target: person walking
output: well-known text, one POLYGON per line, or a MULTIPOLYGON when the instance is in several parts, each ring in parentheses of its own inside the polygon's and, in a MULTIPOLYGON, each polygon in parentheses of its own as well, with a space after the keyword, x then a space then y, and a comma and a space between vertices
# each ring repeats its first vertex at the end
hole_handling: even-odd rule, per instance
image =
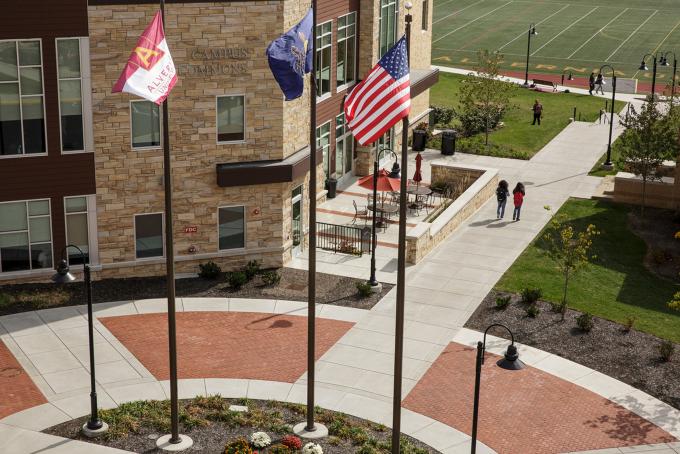
POLYGON ((519 181, 513 191, 514 206, 513 217, 513 221, 520 221, 521 206, 522 207, 525 195, 525 190, 524 185, 519 181))
POLYGON ((605 84, 603 76, 600 72, 597 76, 595 83, 595 92, 597 95, 598 91, 603 95, 605 94, 603 88, 604 84, 605 84))
POLYGON ((537 121, 540 127, 543 108, 542 104, 537 100, 535 100, 535 102, 533 106, 532 105, 533 117, 533 121, 532 125, 536 125, 537 121))
POLYGON ((509 186, 506 180, 501 180, 498 185, 496 192, 498 204, 497 213, 497 219, 502 219, 504 216, 507 199, 510 194, 508 190, 509 186))
POLYGON ((589 77, 589 94, 592 95, 595 88, 595 75, 592 71, 589 77))

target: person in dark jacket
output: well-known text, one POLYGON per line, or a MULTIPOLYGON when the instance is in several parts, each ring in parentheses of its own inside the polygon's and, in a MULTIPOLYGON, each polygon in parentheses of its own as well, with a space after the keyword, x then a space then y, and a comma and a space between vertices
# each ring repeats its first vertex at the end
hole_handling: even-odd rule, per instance
POLYGON ((521 207, 522 207, 525 195, 525 190, 524 185, 519 181, 513 191, 514 207, 513 216, 513 220, 518 221, 520 220, 521 207))
POLYGON ((542 104, 537 100, 535 100, 535 102, 533 106, 532 105, 533 117, 533 121, 532 125, 535 125, 538 121, 538 124, 540 127, 543 108, 542 104))
POLYGON ((589 94, 592 95, 595 88, 595 75, 592 71, 589 77, 589 94))
POLYGON ((508 198, 510 194, 508 190, 509 186, 506 180, 501 180, 498 185, 496 192, 498 204, 497 213, 497 219, 502 219, 504 216, 506 203, 508 198))

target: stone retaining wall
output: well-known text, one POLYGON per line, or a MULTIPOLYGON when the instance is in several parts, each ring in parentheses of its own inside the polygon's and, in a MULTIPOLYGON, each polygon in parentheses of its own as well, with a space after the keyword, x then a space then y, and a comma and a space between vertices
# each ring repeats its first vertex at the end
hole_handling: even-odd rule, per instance
MULTIPOLYGON (((675 178, 671 177, 662 177, 661 180, 648 181, 646 185, 646 191, 645 202, 646 206, 668 209, 675 209, 680 207, 680 192, 675 183, 675 178)), ((641 205, 642 201, 642 179, 631 173, 623 172, 619 172, 615 177, 615 182, 613 200, 618 203, 624 203, 637 205, 641 205)))

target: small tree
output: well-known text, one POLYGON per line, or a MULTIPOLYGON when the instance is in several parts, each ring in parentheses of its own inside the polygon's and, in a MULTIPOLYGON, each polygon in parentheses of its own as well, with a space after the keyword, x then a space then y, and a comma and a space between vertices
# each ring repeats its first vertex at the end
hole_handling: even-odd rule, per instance
POLYGON ((478 53, 478 62, 475 68, 477 75, 471 75, 463 80, 461 87, 461 94, 459 118, 465 131, 470 135, 480 131, 485 131, 485 144, 489 146, 489 133, 500 121, 507 109, 511 107, 510 100, 514 87, 511 83, 502 81, 499 76, 499 66, 503 59, 502 54, 481 49, 478 53))
POLYGON ((631 107, 631 114, 623 118, 621 122, 627 129, 620 139, 620 166, 630 171, 642 179, 642 194, 641 213, 643 217, 646 203, 646 195, 647 183, 658 178, 656 170, 665 159, 676 157, 680 148, 678 144, 678 115, 674 113, 664 113, 659 107, 657 102, 650 98, 648 102, 644 104, 640 112, 636 112, 635 106, 631 107))
MULTIPOLYGON (((593 224, 589 224, 584 231, 577 231, 572 225, 565 223, 563 216, 553 215, 550 227, 544 238, 548 246, 548 255, 556 262, 557 267, 564 277, 563 296, 559 307, 563 321, 568 307, 567 298, 568 288, 570 280, 579 270, 596 257, 590 255, 590 250, 592 246, 593 238, 600 233, 593 224)), ((550 207, 545 208, 550 211, 550 207)))

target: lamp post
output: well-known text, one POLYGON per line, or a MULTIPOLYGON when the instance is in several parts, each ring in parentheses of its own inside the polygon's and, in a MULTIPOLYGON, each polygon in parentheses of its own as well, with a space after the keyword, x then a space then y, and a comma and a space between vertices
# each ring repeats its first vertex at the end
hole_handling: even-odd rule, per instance
MULTIPOLYGON (((643 56, 641 64, 639 68, 640 71, 647 71, 648 69, 646 62, 647 57, 653 57, 653 71, 652 86, 651 93, 654 100, 655 95, 655 91, 657 72, 657 53, 653 54, 648 53, 643 56)), ((663 60, 663 55, 662 58, 663 60)), ((663 61, 662 64, 663 66, 663 61)))
POLYGON ((371 255, 371 262, 370 277, 368 281, 374 292, 378 292, 381 287, 380 283, 376 280, 376 259, 375 254, 377 242, 376 224, 377 204, 377 184, 379 168, 379 162, 382 155, 386 152, 390 153, 395 158, 395 162, 390 177, 395 171, 399 173, 399 167, 397 163, 398 157, 394 151, 380 144, 376 149, 376 153, 374 162, 373 183, 373 205, 372 228, 371 255))
POLYGON ((615 73, 615 69, 609 64, 601 66, 599 73, 603 72, 604 68, 610 68, 612 72, 612 97, 610 111, 610 123, 606 162, 603 165, 604 168, 609 169, 613 168, 613 165, 611 161, 611 149, 613 128, 614 116, 614 111, 616 91, 617 78, 615 73))
POLYGON ((529 63, 531 44, 531 37, 538 34, 534 23, 531 23, 528 30, 528 40, 526 60, 525 79, 524 86, 527 87, 529 86, 528 80, 529 74, 529 63))
MULTIPOLYGON (((83 251, 77 246, 69 244, 62 251, 61 257, 65 257, 68 248, 75 248, 79 253, 83 263, 84 279, 88 318, 89 357, 91 386, 90 399, 91 412, 89 420, 83 426, 83 434, 89 437, 95 437, 105 433, 108 429, 108 425, 99 419, 98 414, 95 367, 93 332, 92 288, 91 283, 91 270, 83 251)), ((62 284, 77 280, 70 272, 67 260, 63 258, 57 267, 56 272, 52 279, 55 283, 62 284)))
POLYGON ((503 369, 510 370, 521 370, 526 366, 519 359, 518 351, 514 344, 514 336, 512 332, 507 326, 500 324, 492 324, 484 331, 483 342, 478 342, 477 347, 475 384, 472 429, 471 454, 476 454, 477 429, 479 406, 479 398, 481 375, 481 371, 484 360, 485 347, 486 337, 489 330, 494 327, 501 327, 505 329, 510 333, 511 339, 511 345, 508 347, 503 359, 498 360, 497 365, 503 369))
POLYGON ((674 97, 676 81, 677 65, 677 58, 675 52, 669 51, 662 54, 661 61, 662 66, 669 66, 668 59, 668 55, 673 54, 673 67, 671 89, 670 102, 669 106, 672 110, 674 97))
MULTIPOLYGON (((574 79, 572 72, 570 71, 568 74, 567 80, 569 81, 573 81, 574 79)), ((564 85, 566 71, 562 73, 561 78, 561 85, 564 85)))

